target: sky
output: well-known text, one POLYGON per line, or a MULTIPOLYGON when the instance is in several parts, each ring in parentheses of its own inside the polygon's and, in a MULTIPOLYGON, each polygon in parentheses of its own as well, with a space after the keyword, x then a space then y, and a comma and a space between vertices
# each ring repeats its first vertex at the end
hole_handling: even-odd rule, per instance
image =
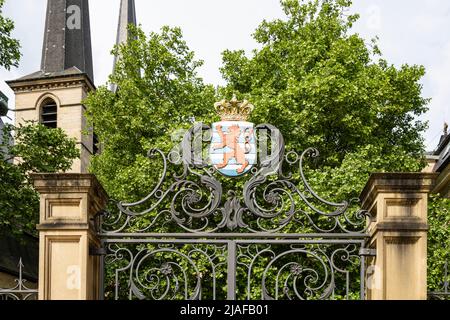
MULTIPOLYGON (((444 121, 450 122, 450 0, 355 0, 350 12, 358 12, 362 16, 351 31, 359 34, 369 43, 374 36, 379 36, 379 46, 386 60, 399 67, 403 64, 416 64, 426 66, 426 76, 420 81, 423 85, 423 96, 432 99, 428 106, 430 110, 420 119, 429 121, 429 128, 424 136, 427 149, 431 151, 435 149, 442 133, 444 121)), ((271 20, 285 17, 277 0, 136 0, 137 17, 138 21, 146 32, 157 31, 164 25, 181 27, 185 39, 190 47, 196 54, 196 58, 204 61, 204 65, 199 72, 206 82, 216 85, 225 84, 220 74, 221 54, 225 49, 245 49, 248 53, 259 46, 252 37, 254 30, 264 19, 271 20)), ((23 55, 19 67, 8 72, 0 68, 0 90, 10 98, 10 106, 14 106, 14 95, 4 82, 39 70, 40 66, 46 4, 47 0, 7 0, 2 14, 15 20, 16 28, 13 35, 21 41, 23 55)), ((90 0, 91 31, 93 51, 95 82, 97 86, 104 84, 112 70, 113 58, 110 53, 115 41, 120 0, 90 0)))

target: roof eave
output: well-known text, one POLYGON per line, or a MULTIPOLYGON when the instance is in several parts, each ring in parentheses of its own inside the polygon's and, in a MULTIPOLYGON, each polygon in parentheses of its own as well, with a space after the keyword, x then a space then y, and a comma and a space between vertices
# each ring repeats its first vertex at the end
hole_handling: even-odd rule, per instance
POLYGON ((11 80, 5 81, 11 89, 18 88, 25 86, 32 86, 37 84, 37 82, 57 82, 54 80, 73 79, 84 79, 88 85, 89 88, 94 91, 96 90, 96 86, 90 78, 87 73, 80 73, 78 74, 58 75, 54 76, 50 75, 51 76, 46 76, 33 78, 23 79, 11 80))

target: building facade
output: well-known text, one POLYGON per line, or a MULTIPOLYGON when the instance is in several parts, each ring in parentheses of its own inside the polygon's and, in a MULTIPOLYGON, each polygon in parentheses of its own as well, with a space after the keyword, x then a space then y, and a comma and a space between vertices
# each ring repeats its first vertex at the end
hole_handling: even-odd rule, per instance
MULTIPOLYGON (((96 151, 96 139, 92 129, 88 125, 85 117, 86 107, 83 102, 89 93, 95 90, 90 29, 89 0, 48 0, 40 70, 15 80, 7 81, 8 86, 15 92, 15 125, 23 124, 27 121, 35 121, 52 128, 61 128, 70 137, 76 139, 81 156, 79 160, 75 160, 69 173, 87 173, 89 166, 90 158, 96 151)), ((8 288, 13 287, 18 276, 18 264, 20 258, 25 267, 23 275, 33 289, 37 286, 38 270, 38 239, 30 235, 25 235, 21 242, 11 235, 2 233, 0 229, 0 288, 8 288)), ((117 45, 128 40, 127 28, 129 23, 136 24, 136 16, 134 0, 121 0, 117 34, 117 45)), ((7 112, 7 97, 0 94, 0 116, 5 116, 5 104, 7 112)), ((3 128, 4 124, 0 117, 0 133, 3 128)), ((113 85, 112 90, 118 90, 113 85)), ((113 60, 117 63, 118 57, 113 60)))
POLYGON ((450 198, 450 135, 448 131, 448 125, 445 123, 443 135, 441 137, 440 142, 438 147, 434 153, 435 160, 436 162, 433 168, 433 171, 439 174, 439 175, 436 181, 436 185, 433 191, 435 193, 439 193, 442 197, 450 198))
MULTIPOLYGON (((52 128, 62 128, 69 137, 76 139, 81 155, 80 159, 76 160, 69 172, 76 173, 88 173, 90 159, 97 149, 97 142, 93 129, 88 126, 85 116, 86 108, 83 102, 87 95, 95 89, 93 67, 89 11, 89 0, 48 0, 41 63, 41 69, 33 73, 11 81, 6 81, 15 94, 15 121, 16 125, 22 124, 27 121, 36 121, 52 128)), ((121 0, 118 26, 117 43, 126 42, 128 23, 136 24, 136 18, 134 0, 121 0)))

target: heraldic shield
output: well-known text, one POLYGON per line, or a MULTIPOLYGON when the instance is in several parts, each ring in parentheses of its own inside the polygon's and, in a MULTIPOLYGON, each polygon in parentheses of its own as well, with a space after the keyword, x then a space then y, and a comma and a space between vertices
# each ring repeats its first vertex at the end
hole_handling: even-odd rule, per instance
POLYGON ((230 101, 223 100, 215 105, 216 110, 222 118, 221 122, 214 123, 212 127, 212 138, 210 150, 210 160, 217 170, 225 176, 236 177, 247 173, 257 162, 257 154, 256 137, 253 123, 245 121, 253 109, 253 106, 246 101, 242 102, 237 101, 236 96, 230 101))

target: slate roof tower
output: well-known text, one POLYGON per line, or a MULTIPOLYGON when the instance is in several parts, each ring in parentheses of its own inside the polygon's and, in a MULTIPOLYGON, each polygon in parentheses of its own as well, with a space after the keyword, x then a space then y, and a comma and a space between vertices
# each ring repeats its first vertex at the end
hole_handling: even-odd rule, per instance
POLYGON ((49 73, 60 72, 75 67, 88 75, 91 81, 94 81, 90 29, 89 7, 88 0, 48 0, 42 54, 41 71, 49 73))
MULTIPOLYGON (((129 38, 129 34, 128 27, 131 24, 135 26, 137 25, 136 13, 135 2, 134 0, 120 0, 120 7, 118 23, 117 35, 116 44, 119 45, 127 42, 129 38)), ((115 70, 117 62, 119 61, 120 57, 116 56, 114 58, 113 71, 115 70)), ((117 91, 117 86, 113 83, 110 90, 114 92, 117 91)))
POLYGON ((80 160, 75 160, 70 171, 74 173, 86 173, 88 169, 90 158, 96 151, 93 135, 87 126, 85 115, 86 108, 82 103, 90 91, 95 90, 94 81, 90 30, 89 5, 89 0, 48 0, 47 5, 42 53, 40 70, 16 80, 6 82, 15 93, 15 118, 16 126, 27 121, 37 121, 51 128, 62 128, 69 137, 76 139, 81 155, 80 160))

